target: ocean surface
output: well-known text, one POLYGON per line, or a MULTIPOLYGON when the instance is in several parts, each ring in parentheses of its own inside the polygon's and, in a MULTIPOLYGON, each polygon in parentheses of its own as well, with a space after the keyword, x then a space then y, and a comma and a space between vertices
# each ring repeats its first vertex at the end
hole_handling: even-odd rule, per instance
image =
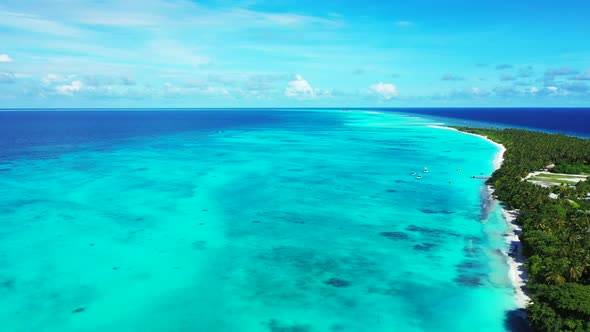
POLYGON ((428 126, 434 121, 416 116, 368 111, 317 111, 225 110, 182 112, 172 110, 153 112, 130 111, 108 112, 0 112, 0 319, 3 331, 259 331, 264 332, 379 331, 507 331, 507 314, 516 307, 504 255, 506 225, 495 203, 487 201, 483 181, 471 179, 470 175, 490 175, 498 148, 482 138, 428 126))
POLYGON ((548 132, 565 134, 582 137, 590 137, 590 108, 400 108, 395 109, 387 109, 386 111, 409 113, 427 116, 432 119, 438 119, 445 123, 462 126, 512 128, 518 128, 548 132))

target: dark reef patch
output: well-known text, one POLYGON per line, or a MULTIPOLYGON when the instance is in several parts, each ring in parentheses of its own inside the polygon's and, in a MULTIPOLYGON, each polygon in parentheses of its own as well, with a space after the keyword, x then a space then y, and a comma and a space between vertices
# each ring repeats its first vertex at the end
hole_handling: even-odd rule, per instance
POLYGON ((7 289, 13 289, 14 287, 14 280, 7 280, 0 283, 0 288, 7 289))
POLYGON ((469 236, 464 238, 470 243, 468 244, 481 244, 483 243, 483 239, 479 237, 469 236))
POLYGON ((72 313, 80 313, 85 311, 87 309, 83 307, 78 307, 80 308, 77 308, 73 310, 72 309, 72 313))
POLYGON ((336 278, 331 278, 331 279, 324 281, 324 284, 332 286, 338 288, 344 288, 350 286, 350 282, 348 282, 348 281, 336 278))
POLYGON ((463 263, 459 264, 456 266, 458 270, 463 270, 476 269, 481 267, 481 265, 479 262, 473 261, 464 261, 463 263))
POLYGON ((196 250, 206 250, 207 248, 207 242, 205 241, 194 241, 192 244, 192 248, 196 250))
POLYGON ((390 193, 394 193, 399 192, 397 190, 393 189, 387 189, 386 192, 390 193))
POLYGON ((466 256, 468 257, 472 257, 476 256, 479 251, 479 249, 478 248, 470 247, 465 247, 463 250, 466 256))
POLYGON ((424 244, 420 244, 413 246, 414 250, 419 251, 429 251, 436 246, 436 244, 430 243, 422 243, 424 244))
MULTIPOLYGON (((280 246, 261 252, 256 258, 267 263, 275 266, 286 273, 292 273, 292 277, 291 282, 298 285, 297 288, 308 287, 315 287, 320 282, 333 277, 346 276, 352 280, 358 275, 362 276, 380 272, 377 268, 377 258, 364 256, 356 253, 352 253, 344 255, 338 255, 333 252, 309 248, 286 246, 280 246), (316 276, 328 276, 323 278, 318 281, 316 276), (305 275, 300 276, 300 271, 305 271, 305 275)), ((264 284, 268 282, 265 277, 259 281, 264 284)))
POLYGON ((261 217, 266 219, 273 220, 280 222, 283 222, 297 224, 305 224, 307 220, 311 220, 313 218, 303 213, 298 213, 286 211, 280 211, 268 210, 266 211, 259 211, 257 214, 258 217, 261 217))
POLYGON ((346 330, 346 327, 344 325, 338 324, 333 324, 330 328, 331 331, 341 331, 346 330))
POLYGON ((281 324, 278 320, 274 319, 271 319, 270 321, 265 324, 271 332, 308 332, 312 330, 310 325, 300 325, 299 324, 293 325, 289 325, 281 324))
POLYGON ((419 232, 424 234, 441 235, 446 235, 455 237, 459 237, 460 235, 456 233, 447 230, 430 228, 422 227, 414 225, 411 225, 406 228, 408 231, 415 232, 419 232))
POLYGON ((408 240, 409 238, 409 237, 406 233, 400 232, 381 232, 380 235, 389 239, 394 240, 408 240))
POLYGON ((299 220, 291 220, 293 221, 288 221, 288 222, 296 224, 305 224, 305 221, 299 220))
POLYGON ((479 277, 465 275, 463 273, 453 280, 456 282, 461 285, 469 287, 478 287, 483 285, 483 283, 479 277))

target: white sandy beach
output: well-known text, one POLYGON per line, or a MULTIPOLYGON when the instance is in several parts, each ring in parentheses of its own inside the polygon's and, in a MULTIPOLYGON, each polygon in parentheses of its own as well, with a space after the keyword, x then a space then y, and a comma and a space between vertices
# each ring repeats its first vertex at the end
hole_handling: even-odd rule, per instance
POLYGON ((522 254, 522 248, 519 236, 522 232, 522 228, 515 221, 518 214, 518 210, 508 210, 503 207, 503 216, 509 227, 510 231, 507 233, 506 240, 509 245, 515 245, 517 248, 513 255, 506 254, 507 260, 510 267, 509 272, 509 276, 515 288, 515 299, 516 303, 519 308, 525 308, 530 301, 530 298, 524 288, 528 279, 527 273, 524 264, 526 260, 522 254))
MULTIPOLYGON (((521 227, 515 221, 518 214, 518 210, 509 210, 502 204, 502 214, 508 226, 508 231, 505 238, 509 248, 515 246, 516 250, 512 256, 508 252, 504 252, 509 266, 509 277, 514 287, 515 293, 515 302, 518 308, 525 308, 530 301, 530 298, 526 292, 524 287, 528 279, 524 265, 525 259, 522 253, 522 246, 519 237, 522 231, 521 227)), ((496 155, 493 162, 495 169, 499 169, 504 161, 504 155, 506 148, 502 145, 491 140, 485 136, 463 132, 462 133, 480 137, 497 146, 500 150, 496 155)), ((460 131, 456 129, 440 125, 432 125, 429 127, 449 130, 460 131)), ((493 194, 493 188, 489 186, 490 194, 493 194)))
MULTIPOLYGON (((502 145, 493 141, 488 138, 484 136, 471 133, 463 132, 460 133, 462 133, 475 136, 482 138, 486 140, 492 144, 496 145, 500 150, 496 155, 493 162, 494 164, 495 169, 499 169, 504 159, 503 156, 506 150, 506 148, 502 145)), ((434 128, 450 130, 461 132, 459 130, 441 125, 431 125, 428 127, 434 128)))

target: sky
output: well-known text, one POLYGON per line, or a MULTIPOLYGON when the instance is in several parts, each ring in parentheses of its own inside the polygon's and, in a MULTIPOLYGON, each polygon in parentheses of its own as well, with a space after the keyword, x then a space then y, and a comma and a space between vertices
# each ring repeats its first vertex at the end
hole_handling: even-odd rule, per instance
POLYGON ((0 108, 153 107, 495 107, 590 106, 590 0, 532 1, 497 0, 493 1, 423 0, 408 1, 336 0, 191 1, 185 0, 0 0, 0 108))

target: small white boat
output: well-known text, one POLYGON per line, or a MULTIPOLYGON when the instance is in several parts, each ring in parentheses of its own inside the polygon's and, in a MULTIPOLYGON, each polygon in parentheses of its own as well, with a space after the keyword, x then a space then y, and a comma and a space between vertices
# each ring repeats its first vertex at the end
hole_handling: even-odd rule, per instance
POLYGON ((462 170, 462 168, 458 168, 457 171, 461 172, 462 170))
POLYGON ((426 173, 430 172, 429 171, 427 167, 425 167, 423 172, 426 173))
POLYGON ((416 176, 414 175, 418 174, 414 171, 412 171, 411 174, 412 176, 416 176))
POLYGON ((418 179, 422 179, 422 175, 417 175, 416 178, 418 179))

